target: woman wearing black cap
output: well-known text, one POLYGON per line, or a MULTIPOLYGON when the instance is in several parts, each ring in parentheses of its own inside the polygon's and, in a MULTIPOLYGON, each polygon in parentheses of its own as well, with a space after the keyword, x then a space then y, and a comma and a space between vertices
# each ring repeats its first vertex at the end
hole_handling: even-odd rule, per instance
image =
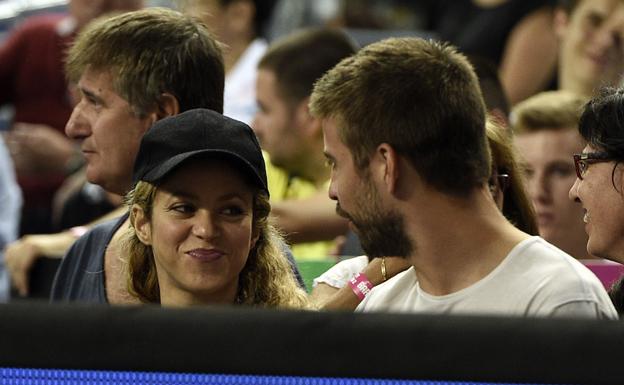
POLYGON ((273 227, 268 223, 270 208, 264 163, 256 138, 248 126, 208 110, 192 110, 156 123, 143 138, 134 169, 134 188, 128 195, 131 227, 124 243, 129 256, 129 291, 143 302, 174 306, 187 306, 201 304, 239 304, 284 307, 307 307, 306 293, 297 285, 289 264, 280 247, 280 239, 273 227))

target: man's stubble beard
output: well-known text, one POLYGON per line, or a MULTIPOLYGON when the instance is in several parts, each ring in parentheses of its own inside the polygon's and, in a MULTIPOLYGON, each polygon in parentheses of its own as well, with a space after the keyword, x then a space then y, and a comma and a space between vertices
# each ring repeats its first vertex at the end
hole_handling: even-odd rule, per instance
POLYGON ((395 210, 387 210, 381 207, 379 195, 375 187, 368 179, 363 179, 362 194, 356 195, 355 204, 359 210, 349 213, 343 210, 338 202, 336 206, 336 212, 341 216, 350 220, 355 228, 362 248, 370 259, 378 257, 392 256, 408 258, 413 254, 414 248, 413 243, 405 230, 404 217, 395 210))

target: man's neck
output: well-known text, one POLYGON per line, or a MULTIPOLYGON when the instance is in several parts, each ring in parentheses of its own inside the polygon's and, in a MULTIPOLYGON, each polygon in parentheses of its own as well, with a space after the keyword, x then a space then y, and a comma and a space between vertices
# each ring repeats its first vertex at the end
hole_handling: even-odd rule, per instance
POLYGON ((530 237, 509 223, 491 200, 484 194, 489 194, 486 188, 475 192, 468 198, 453 198, 446 195, 431 199, 426 199, 417 212, 412 212, 408 230, 413 236, 415 245, 414 252, 410 259, 415 269, 420 286, 424 291, 433 295, 445 295, 461 290, 474 284, 482 279, 495 269, 518 243, 530 237))

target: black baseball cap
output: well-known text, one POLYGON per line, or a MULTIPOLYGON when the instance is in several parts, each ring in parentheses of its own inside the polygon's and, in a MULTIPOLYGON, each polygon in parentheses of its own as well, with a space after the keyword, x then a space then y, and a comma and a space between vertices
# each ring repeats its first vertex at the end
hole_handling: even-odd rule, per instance
POLYGON ((257 139, 251 128, 244 123, 224 116, 214 111, 206 109, 193 109, 174 116, 165 118, 158 121, 149 129, 142 139, 137 157, 135 161, 133 175, 133 186, 139 181, 144 181, 158 185, 164 177, 185 161, 196 157, 207 157, 231 160, 255 185, 268 194, 266 171, 263 156, 257 139))

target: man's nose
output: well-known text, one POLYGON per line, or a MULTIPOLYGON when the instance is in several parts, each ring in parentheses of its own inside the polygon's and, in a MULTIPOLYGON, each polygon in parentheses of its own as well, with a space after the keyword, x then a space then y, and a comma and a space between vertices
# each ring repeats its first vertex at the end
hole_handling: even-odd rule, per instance
POLYGON ((75 139, 82 139, 91 135, 91 128, 89 123, 84 114, 83 105, 82 101, 75 106, 69 119, 65 127, 65 132, 68 137, 75 139))

